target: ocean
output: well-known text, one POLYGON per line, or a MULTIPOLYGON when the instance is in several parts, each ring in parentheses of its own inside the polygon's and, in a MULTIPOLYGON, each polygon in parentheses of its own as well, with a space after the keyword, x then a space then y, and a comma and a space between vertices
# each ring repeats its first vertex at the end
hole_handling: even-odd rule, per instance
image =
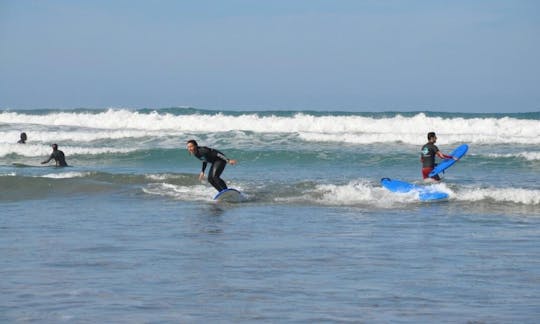
POLYGON ((350 322, 379 323, 536 323, 540 317, 540 113, 480 114, 421 112, 221 111, 186 108, 159 109, 86 109, 0 110, 0 322, 90 323, 105 322, 153 323, 263 322, 274 323, 350 322), (469 144, 469 152, 444 174, 442 183, 427 185, 450 194, 447 200, 421 203, 416 195, 391 193, 379 185, 383 176, 421 184, 420 150, 429 131, 437 132, 437 146, 447 155, 460 144, 469 144), (222 176, 229 186, 243 191, 247 200, 241 204, 213 202, 216 191, 205 181, 198 181, 201 162, 188 154, 184 144, 190 139, 219 150, 239 163, 227 166, 222 176), (39 164, 50 155, 53 142, 65 153, 69 168, 39 164), (27 144, 16 144, 22 131, 28 135, 27 144))

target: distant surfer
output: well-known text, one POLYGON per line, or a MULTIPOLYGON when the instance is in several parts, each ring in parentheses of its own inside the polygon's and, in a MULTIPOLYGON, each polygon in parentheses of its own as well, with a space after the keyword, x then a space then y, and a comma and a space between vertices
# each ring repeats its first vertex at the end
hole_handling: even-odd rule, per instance
POLYGON ((437 140, 436 132, 429 132, 427 135, 428 141, 422 148, 421 152, 422 172, 423 177, 424 181, 431 179, 438 181, 440 181, 440 176, 436 175, 430 178, 429 177, 429 173, 434 169, 436 165, 435 160, 435 155, 442 159, 450 159, 459 160, 452 156, 443 154, 438 148, 435 144, 437 140))
POLYGON ((45 164, 50 162, 53 158, 55 160, 56 164, 56 166, 66 167, 68 166, 66 162, 64 153, 60 150, 58 149, 58 145, 56 144, 52 144, 52 147, 53 151, 47 160, 41 162, 41 164, 45 164))
POLYGON ((227 163, 234 165, 238 162, 237 161, 226 157, 223 153, 217 150, 203 146, 199 146, 195 140, 192 139, 187 142, 187 149, 190 154, 193 155, 202 161, 202 169, 199 176, 199 180, 204 179, 204 173, 208 163, 212 163, 208 174, 208 182, 219 192, 227 188, 226 183, 220 177, 227 163))
POLYGON ((25 144, 27 139, 27 134, 24 132, 23 131, 20 135, 20 140, 16 143, 21 144, 25 144))

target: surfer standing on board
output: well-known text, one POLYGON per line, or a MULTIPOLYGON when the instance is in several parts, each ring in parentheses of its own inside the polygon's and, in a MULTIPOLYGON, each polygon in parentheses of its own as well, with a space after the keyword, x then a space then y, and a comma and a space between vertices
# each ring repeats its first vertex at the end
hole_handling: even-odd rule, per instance
POLYGON ((442 159, 450 159, 459 160, 452 156, 443 154, 438 148, 435 144, 437 140, 436 132, 429 132, 427 135, 428 141, 422 148, 421 153, 422 171, 423 179, 426 181, 428 178, 440 181, 440 176, 436 175, 430 178, 429 177, 429 173, 434 169, 436 165, 435 160, 435 155, 442 159))
POLYGON ((227 163, 234 165, 238 162, 232 159, 228 159, 223 153, 217 150, 203 146, 199 146, 195 140, 192 139, 187 142, 187 149, 191 156, 193 155, 202 161, 202 169, 199 176, 199 180, 204 179, 204 173, 208 163, 212 163, 208 175, 208 182, 219 192, 227 188, 226 183, 220 177, 227 163))
POLYGON ((42 162, 41 163, 41 164, 45 164, 54 159, 56 163, 56 166, 66 167, 68 166, 66 162, 64 153, 60 150, 58 149, 58 145, 56 144, 52 144, 53 151, 48 159, 42 162))

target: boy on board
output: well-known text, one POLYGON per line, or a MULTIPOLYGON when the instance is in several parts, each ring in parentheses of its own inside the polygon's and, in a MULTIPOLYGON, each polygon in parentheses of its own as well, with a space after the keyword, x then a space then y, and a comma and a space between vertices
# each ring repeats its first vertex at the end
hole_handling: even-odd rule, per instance
POLYGON ((219 192, 227 188, 226 184, 220 177, 227 163, 234 165, 238 162, 236 160, 227 158, 223 153, 217 150, 203 146, 199 146, 195 140, 192 139, 187 142, 187 149, 191 156, 193 155, 202 161, 202 169, 199 175, 199 180, 204 180, 204 173, 208 163, 212 163, 208 174, 208 182, 219 192))
POLYGON ((66 167, 68 166, 66 162, 64 153, 60 150, 58 150, 58 145, 56 144, 52 144, 53 151, 47 160, 41 162, 41 164, 45 164, 54 159, 57 167, 59 166, 62 167, 66 167))
POLYGON ((430 132, 427 134, 428 142, 422 146, 421 153, 422 170, 422 174, 424 181, 441 181, 440 176, 436 175, 430 178, 429 177, 429 173, 434 169, 436 165, 435 160, 435 155, 442 159, 450 159, 459 160, 452 156, 443 154, 438 148, 435 144, 437 140, 436 132, 430 132))

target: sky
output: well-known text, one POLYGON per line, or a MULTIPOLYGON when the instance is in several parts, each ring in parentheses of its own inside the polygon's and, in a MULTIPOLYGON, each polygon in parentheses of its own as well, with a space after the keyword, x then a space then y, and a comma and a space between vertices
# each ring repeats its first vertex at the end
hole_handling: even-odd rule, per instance
POLYGON ((193 107, 203 109, 246 110, 433 111, 460 112, 523 112, 540 111, 540 0, 456 0, 452 1, 420 0, 214 0, 185 1, 181 0, 97 0, 87 1, 65 0, 0 0, 0 109, 83 108, 144 108, 193 107))

